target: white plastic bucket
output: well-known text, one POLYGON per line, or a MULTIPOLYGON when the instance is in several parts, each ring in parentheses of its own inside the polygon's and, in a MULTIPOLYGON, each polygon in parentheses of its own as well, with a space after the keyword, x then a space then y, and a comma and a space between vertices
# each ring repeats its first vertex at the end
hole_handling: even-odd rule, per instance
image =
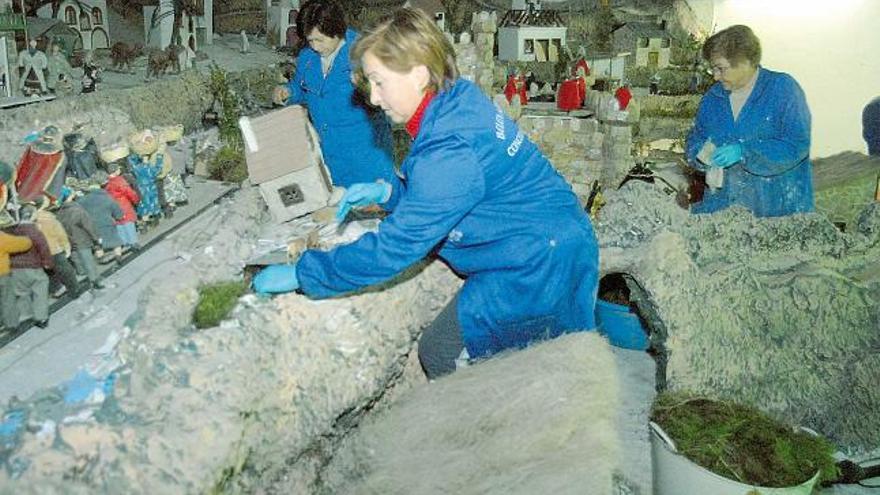
POLYGON ((748 485, 722 477, 696 464, 677 452, 674 442, 656 423, 650 421, 653 477, 653 495, 803 495, 810 495, 819 478, 819 471, 809 480, 797 486, 773 488, 748 485))

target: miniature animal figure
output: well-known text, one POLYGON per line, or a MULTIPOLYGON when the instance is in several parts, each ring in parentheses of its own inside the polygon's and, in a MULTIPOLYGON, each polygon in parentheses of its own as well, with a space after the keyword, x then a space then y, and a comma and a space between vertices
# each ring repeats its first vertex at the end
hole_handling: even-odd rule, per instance
POLYGON ((152 49, 148 51, 147 60, 146 77, 149 78, 152 76, 157 78, 165 74, 169 63, 167 56, 164 50, 152 49))
POLYGON ((174 73, 181 73, 180 57, 181 53, 185 52, 184 47, 178 44, 170 44, 165 50, 166 56, 168 59, 168 66, 171 67, 174 73))
POLYGON ((159 77, 165 74, 170 66, 175 74, 180 72, 179 52, 184 48, 179 45, 173 44, 162 50, 152 50, 148 53, 147 78, 151 76, 159 77))
POLYGON ((122 42, 115 42, 111 48, 112 69, 123 71, 133 72, 131 65, 134 59, 135 59, 143 54, 143 46, 139 43, 132 45, 122 42))

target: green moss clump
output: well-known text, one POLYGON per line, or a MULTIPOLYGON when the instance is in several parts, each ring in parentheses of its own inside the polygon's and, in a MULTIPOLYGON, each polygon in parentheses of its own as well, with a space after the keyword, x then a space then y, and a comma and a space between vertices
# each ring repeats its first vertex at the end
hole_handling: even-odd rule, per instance
POLYGON ((223 146, 211 160, 208 166, 208 172, 211 179, 234 183, 240 183, 245 180, 248 176, 244 152, 241 146, 228 144, 223 146))
POLYGON ((663 428, 674 441, 679 452, 690 460, 721 476, 747 484, 768 487, 783 487, 799 485, 813 477, 818 470, 821 474, 819 482, 837 479, 837 468, 833 457, 834 447, 826 440, 792 428, 771 418, 757 409, 732 403, 712 400, 686 393, 661 393, 653 404, 652 420, 663 428))
POLYGON ((199 298, 193 316, 193 322, 197 328, 201 329, 217 326, 233 309, 239 297, 245 293, 247 286, 243 281, 233 281, 206 285, 199 287, 199 298))

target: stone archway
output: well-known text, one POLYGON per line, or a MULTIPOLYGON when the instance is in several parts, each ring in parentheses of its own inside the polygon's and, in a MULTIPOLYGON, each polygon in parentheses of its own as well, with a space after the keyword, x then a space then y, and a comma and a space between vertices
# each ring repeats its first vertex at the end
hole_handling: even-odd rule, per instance
POLYGON ((92 31, 91 44, 92 49, 104 49, 109 48, 109 38, 106 32, 103 28, 97 28, 92 31))

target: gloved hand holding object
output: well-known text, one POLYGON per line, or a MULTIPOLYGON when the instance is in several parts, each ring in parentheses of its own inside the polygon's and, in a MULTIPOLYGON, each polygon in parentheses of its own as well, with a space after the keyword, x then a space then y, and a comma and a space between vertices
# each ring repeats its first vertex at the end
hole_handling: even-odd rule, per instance
POLYGON ((743 151, 742 144, 737 143, 720 146, 712 155, 712 159, 713 165, 723 168, 726 168, 740 162, 743 158, 743 151))
POLYGON ((382 203, 388 200, 391 194, 391 185, 385 182, 380 181, 371 183, 356 183, 347 188, 345 193, 339 203, 336 215, 337 221, 342 222, 350 211, 352 207, 358 207, 382 203))
POLYGON ((253 278, 252 285, 255 292, 262 294, 270 294, 291 292, 299 288, 299 284, 296 273, 296 264, 277 264, 270 265, 263 269, 253 278))

